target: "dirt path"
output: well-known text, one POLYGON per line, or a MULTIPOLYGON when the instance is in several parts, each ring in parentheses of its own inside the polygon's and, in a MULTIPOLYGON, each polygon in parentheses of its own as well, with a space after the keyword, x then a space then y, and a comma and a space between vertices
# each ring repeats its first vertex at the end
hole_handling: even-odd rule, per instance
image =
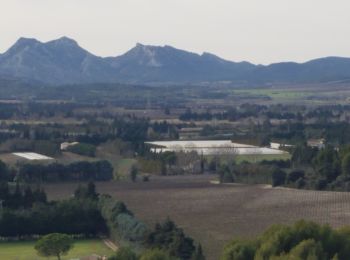
POLYGON ((113 251, 116 252, 118 250, 118 246, 110 240, 108 239, 103 239, 104 244, 108 247, 113 251))

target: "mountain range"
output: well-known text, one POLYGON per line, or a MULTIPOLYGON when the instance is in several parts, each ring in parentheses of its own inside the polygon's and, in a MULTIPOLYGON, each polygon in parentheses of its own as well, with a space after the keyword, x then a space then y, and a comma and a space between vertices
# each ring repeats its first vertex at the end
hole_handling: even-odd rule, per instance
POLYGON ((14 78, 27 82, 38 82, 51 85, 97 83, 112 83, 119 82, 141 84, 152 84, 173 83, 177 84, 192 83, 228 82, 234 84, 266 84, 313 83, 350 80, 350 58, 330 57, 317 59, 304 63, 287 62, 277 63, 265 66, 257 65, 247 62, 234 62, 223 59, 209 53, 204 53, 200 55, 182 50, 169 46, 151 46, 139 44, 121 56, 102 58, 91 53, 80 47, 75 40, 65 37, 44 43, 35 39, 21 38, 4 53, 0 55, 0 78, 14 78))

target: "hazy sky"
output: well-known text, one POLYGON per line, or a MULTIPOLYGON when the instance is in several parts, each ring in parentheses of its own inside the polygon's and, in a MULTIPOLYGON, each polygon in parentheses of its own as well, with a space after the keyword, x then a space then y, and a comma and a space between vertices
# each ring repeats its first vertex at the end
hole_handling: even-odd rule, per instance
POLYGON ((227 59, 237 61, 246 60, 256 63, 269 63, 288 60, 301 61, 324 56, 350 56, 350 1, 346 0, 0 0, 0 53, 4 52, 21 36, 37 38, 42 41, 48 41, 65 35, 78 41, 80 45, 96 55, 105 56, 117 56, 132 48, 137 42, 156 45, 169 45, 198 53, 205 51, 213 53, 227 59))

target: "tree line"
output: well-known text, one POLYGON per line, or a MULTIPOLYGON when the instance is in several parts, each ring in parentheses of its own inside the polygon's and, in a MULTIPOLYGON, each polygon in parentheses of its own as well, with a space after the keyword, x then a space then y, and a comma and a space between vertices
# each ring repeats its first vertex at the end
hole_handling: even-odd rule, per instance
POLYGON ((46 182, 69 181, 107 181, 113 179, 113 168, 111 164, 106 160, 99 161, 94 161, 90 162, 86 161, 76 162, 66 165, 58 163, 54 163, 46 165, 42 164, 24 164, 19 166, 18 175, 18 179, 27 182, 46 182))

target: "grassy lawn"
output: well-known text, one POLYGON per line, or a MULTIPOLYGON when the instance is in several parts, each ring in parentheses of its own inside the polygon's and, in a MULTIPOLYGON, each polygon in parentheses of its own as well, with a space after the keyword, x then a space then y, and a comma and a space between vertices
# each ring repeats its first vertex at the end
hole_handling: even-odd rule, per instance
MULTIPOLYGON (((33 241, 29 241, 25 242, 0 242, 0 260, 41 260, 48 259, 53 260, 58 258, 53 257, 49 258, 41 257, 38 256, 34 248, 35 242, 33 241)), ((75 259, 93 254, 104 255, 110 256, 113 252, 107 247, 104 244, 101 240, 77 240, 74 244, 74 248, 70 251, 68 255, 62 257, 62 260, 75 259)))

